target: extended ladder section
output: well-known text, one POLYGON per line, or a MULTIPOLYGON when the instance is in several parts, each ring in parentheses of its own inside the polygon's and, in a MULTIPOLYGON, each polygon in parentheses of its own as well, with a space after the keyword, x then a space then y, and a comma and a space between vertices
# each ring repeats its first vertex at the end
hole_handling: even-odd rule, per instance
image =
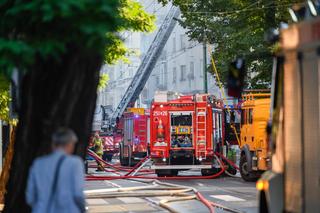
POLYGON ((138 69, 130 84, 116 109, 111 118, 111 123, 115 123, 117 118, 122 115, 129 104, 133 105, 144 87, 160 55, 176 24, 176 20, 180 14, 180 8, 173 6, 169 11, 153 41, 143 59, 141 64, 138 69))
POLYGON ((206 118, 206 108, 197 108, 196 111, 196 149, 197 155, 195 156, 199 157, 204 155, 205 157, 203 158, 206 158, 206 118))

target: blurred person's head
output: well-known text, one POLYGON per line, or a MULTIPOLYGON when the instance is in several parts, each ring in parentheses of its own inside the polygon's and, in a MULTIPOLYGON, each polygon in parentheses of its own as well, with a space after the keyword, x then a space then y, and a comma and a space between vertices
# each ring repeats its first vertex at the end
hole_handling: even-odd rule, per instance
POLYGON ((96 132, 95 133, 94 137, 98 138, 99 136, 99 132, 98 131, 96 132))
POLYGON ((72 154, 73 153, 75 148, 75 144, 77 143, 78 139, 74 131, 70 129, 66 128, 59 128, 59 129, 55 131, 52 135, 52 140, 53 150, 62 150, 66 153, 68 154, 72 154))

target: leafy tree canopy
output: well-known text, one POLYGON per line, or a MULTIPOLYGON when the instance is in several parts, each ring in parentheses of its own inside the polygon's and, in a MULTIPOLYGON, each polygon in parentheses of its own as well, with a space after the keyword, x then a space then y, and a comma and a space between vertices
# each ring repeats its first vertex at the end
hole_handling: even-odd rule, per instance
MULTIPOLYGON (((128 50, 120 36, 120 32, 127 31, 136 31, 149 32, 155 28, 154 21, 155 17, 145 12, 140 4, 135 0, 106 0, 102 1, 82 0, 65 0, 61 1, 41 0, 37 0, 29 1, 25 0, 15 1, 8 0, 0 2, 0 72, 5 73, 7 78, 0 73, 0 119, 5 120, 9 119, 8 114, 9 110, 8 106, 10 98, 8 77, 14 68, 28 71, 30 66, 35 62, 37 56, 43 59, 50 57, 58 59, 66 50, 69 45, 93 49, 105 56, 105 62, 109 64, 114 63, 119 59, 126 60, 126 54, 128 54, 128 50)), ((99 88, 101 89, 107 84, 108 76, 102 75, 100 78, 99 88)))
POLYGON ((146 32, 152 32, 155 28, 155 16, 149 14, 144 11, 141 4, 133 0, 122 0, 122 3, 120 11, 120 16, 124 21, 124 25, 119 26, 116 33, 107 33, 107 37, 111 42, 107 47, 105 51, 105 62, 108 64, 115 64, 118 60, 122 60, 126 62, 129 62, 126 56, 130 54, 130 50, 126 47, 121 36, 119 36, 120 33, 125 31, 146 32))
MULTIPOLYGON (((238 56, 243 56, 246 60, 247 67, 249 72, 248 79, 248 87, 257 88, 264 88, 269 86, 271 78, 272 61, 270 57, 266 57, 265 55, 272 52, 272 46, 264 40, 264 35, 266 31, 279 26, 280 22, 288 22, 289 18, 288 9, 293 3, 304 2, 303 0, 209 0, 173 0, 174 4, 180 7, 182 14, 182 19, 180 22, 183 27, 187 29, 187 33, 190 39, 196 40, 200 42, 206 42, 215 45, 215 50, 213 54, 221 79, 225 84, 227 75, 229 63, 238 56)), ((168 3, 168 0, 158 0, 163 3, 168 3)))
POLYGON ((98 90, 100 91, 104 89, 107 85, 109 80, 109 75, 105 73, 103 73, 100 77, 99 83, 98 86, 98 90))
POLYGON ((122 57, 126 54, 126 49, 117 33, 125 30, 136 31, 148 31, 154 28, 154 17, 146 13, 138 2, 134 0, 105 0, 101 1, 91 0, 65 0, 61 1, 41 0, 35 0, 31 1, 23 0, 6 0, 0 2, 0 11, 1 15, 0 20, 0 70, 10 73, 14 67, 24 70, 28 70, 28 66, 32 65, 37 57, 34 56, 39 56, 44 59, 48 57, 54 57, 58 60, 62 53, 64 53, 69 45, 74 45, 86 48, 90 48, 97 52, 106 53, 106 62, 111 63, 122 57))

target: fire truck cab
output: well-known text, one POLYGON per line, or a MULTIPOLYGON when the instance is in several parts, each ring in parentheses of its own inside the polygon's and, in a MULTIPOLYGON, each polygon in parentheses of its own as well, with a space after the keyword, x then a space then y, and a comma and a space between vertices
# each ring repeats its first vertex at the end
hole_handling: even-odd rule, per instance
POLYGON ((142 159, 147 156, 148 148, 148 128, 147 130, 149 119, 149 111, 142 108, 129 108, 123 115, 123 116, 119 121, 122 128, 122 133, 123 137, 119 147, 120 151, 120 161, 121 165, 126 166, 133 166, 142 159))
POLYGON ((224 138, 223 117, 223 105, 222 101, 218 100, 214 97, 206 94, 186 95, 180 95, 171 93, 157 92, 150 111, 150 154, 154 163, 152 167, 156 172, 158 176, 176 176, 179 170, 195 169, 201 169, 202 175, 211 175, 218 171, 218 166, 214 167, 214 152, 219 151, 223 145, 224 138))

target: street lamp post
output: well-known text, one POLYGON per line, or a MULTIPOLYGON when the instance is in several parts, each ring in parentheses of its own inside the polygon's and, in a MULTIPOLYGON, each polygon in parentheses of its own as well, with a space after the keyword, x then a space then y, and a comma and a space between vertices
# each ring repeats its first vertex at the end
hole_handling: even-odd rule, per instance
POLYGON ((204 83, 204 93, 208 93, 208 88, 207 73, 207 45, 205 39, 203 42, 203 71, 204 81, 203 79, 204 83))

